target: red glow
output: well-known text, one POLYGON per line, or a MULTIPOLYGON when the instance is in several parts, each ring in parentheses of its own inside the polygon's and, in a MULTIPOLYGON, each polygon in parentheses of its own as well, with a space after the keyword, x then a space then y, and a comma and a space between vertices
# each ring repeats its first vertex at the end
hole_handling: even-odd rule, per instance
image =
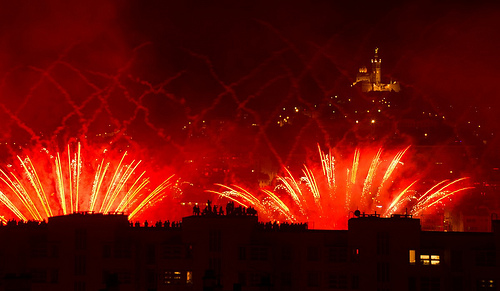
POLYGON ((0 201, 11 211, 3 211, 1 219, 36 220, 40 221, 52 216, 77 212, 89 212, 110 213, 123 212, 129 215, 129 220, 135 220, 143 214, 144 210, 154 205, 169 195, 175 195, 179 191, 177 178, 173 175, 167 176, 159 183, 153 180, 144 169, 144 163, 139 160, 134 160, 129 153, 110 152, 105 148, 97 149, 83 146, 79 143, 74 145, 68 145, 65 152, 53 152, 45 148, 39 148, 35 151, 26 151, 17 156, 17 160, 0 171, 1 188, 0 201))
MULTIPOLYGON (((388 168, 396 153, 369 151, 368 147, 402 147, 410 143, 418 147, 420 163, 405 163, 432 177, 432 186, 448 177, 474 176, 474 180, 482 182, 492 169, 498 169, 498 143, 498 98, 494 98, 498 76, 496 29, 497 11, 479 6, 464 10, 444 4, 436 5, 432 11, 403 1, 392 7, 379 6, 363 11, 345 1, 321 1, 304 9, 303 4, 256 3, 249 6, 243 3, 196 5, 165 1, 152 4, 146 1, 122 2, 93 1, 82 3, 57 0, 27 4, 21 1, 4 2, 1 11, 4 24, 0 29, 4 45, 0 53, 0 162, 10 161, 16 167, 29 155, 45 188, 55 188, 54 159, 30 149, 35 144, 57 144, 62 156, 67 155, 66 144, 70 142, 74 154, 76 137, 88 151, 81 160, 94 163, 88 178, 79 184, 91 183, 103 153, 88 144, 104 144, 130 151, 123 163, 130 164, 134 157, 150 161, 147 174, 157 176, 150 164, 175 168, 151 185, 158 185, 173 173, 189 183, 189 202, 206 201, 207 197, 198 194, 215 183, 243 185, 259 198, 263 195, 284 212, 308 221, 328 210, 323 193, 334 184, 337 197, 347 208, 373 211, 371 196, 384 197, 400 210, 414 192, 424 193, 432 187, 411 175, 400 174, 400 163, 391 175, 388 168), (374 46, 380 46, 383 59, 382 78, 394 77, 405 89, 399 94, 364 95, 350 87, 358 67, 370 59, 374 46), (292 193, 282 189, 264 188, 257 196, 256 185, 270 183, 278 171, 282 171, 282 181, 305 176, 299 186, 312 214, 302 214, 292 193), (281 168, 305 161, 317 142, 326 147, 348 147, 351 155, 336 155, 335 171, 331 170, 331 160, 323 158, 324 164, 307 162, 307 169, 286 171, 281 168), (358 192, 360 196, 338 198, 349 191, 358 192), (425 163, 435 160, 440 166, 425 163)), ((171 219, 177 208, 170 207, 162 213, 161 219, 171 219)), ((116 153, 110 159, 116 167, 124 153, 116 153)), ((273 219, 274 214, 263 204, 262 215, 273 219)), ((57 192, 47 190, 48 203, 57 198, 57 192)), ((21 176, 25 169, 18 168, 15 173, 21 176)), ((88 210, 77 202, 77 210, 88 210)), ((0 187, 9 196, 9 188, 0 187)))
POLYGON ((274 190, 260 189, 256 195, 241 187, 220 185, 223 190, 210 192, 255 208, 264 215, 264 219, 293 222, 312 222, 315 228, 326 229, 347 229, 347 221, 355 209, 368 213, 378 213, 385 217, 406 212, 417 217, 424 213, 429 214, 435 211, 435 206, 442 206, 448 202, 447 198, 472 188, 464 185, 467 178, 441 181, 425 191, 424 187, 418 186, 418 181, 398 176, 397 169, 403 165, 402 159, 408 148, 391 155, 384 154, 382 149, 371 155, 365 153, 369 151, 357 149, 351 157, 343 158, 335 158, 331 149, 328 154, 323 152, 319 148, 320 164, 312 165, 304 165, 302 175, 298 178, 285 168, 285 175, 277 178, 278 182, 274 190))

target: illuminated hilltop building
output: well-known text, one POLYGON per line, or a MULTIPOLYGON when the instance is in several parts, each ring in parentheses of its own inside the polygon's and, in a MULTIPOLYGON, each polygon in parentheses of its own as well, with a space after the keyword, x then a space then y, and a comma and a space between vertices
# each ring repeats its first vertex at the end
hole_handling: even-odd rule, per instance
POLYGON ((381 60, 378 56, 378 48, 375 48, 375 54, 373 59, 371 59, 372 67, 372 71, 369 73, 367 68, 364 66, 359 68, 359 71, 356 78, 356 82, 352 85, 360 85, 363 92, 367 92, 376 91, 380 92, 385 91, 389 91, 400 92, 400 84, 395 81, 391 81, 387 84, 381 82, 381 60))

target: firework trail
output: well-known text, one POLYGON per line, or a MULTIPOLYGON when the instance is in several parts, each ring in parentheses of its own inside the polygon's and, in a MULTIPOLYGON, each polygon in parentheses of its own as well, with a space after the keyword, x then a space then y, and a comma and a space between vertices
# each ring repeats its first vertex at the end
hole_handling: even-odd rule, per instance
POLYGON ((335 229, 346 229, 350 212, 358 209, 363 212, 371 213, 378 212, 384 217, 388 217, 405 209, 409 214, 418 215, 440 203, 444 204, 444 199, 472 188, 462 185, 467 178, 462 178, 451 181, 447 180, 438 183, 419 196, 418 179, 402 187, 398 184, 406 184, 402 180, 397 182, 396 171, 409 147, 400 151, 390 159, 383 156, 383 150, 379 149, 370 159, 361 160, 361 150, 356 148, 350 163, 343 169, 342 160, 334 157, 331 148, 327 154, 318 147, 320 162, 319 167, 305 165, 302 172, 303 177, 296 179, 288 169, 284 169, 285 176, 277 176, 277 185, 273 190, 265 189, 259 189, 256 194, 252 194, 247 190, 239 186, 230 186, 219 185, 224 191, 207 191, 237 202, 245 206, 251 206, 258 210, 264 219, 293 222, 313 222, 316 228, 335 229))
POLYGON ((262 193, 265 197, 258 198, 247 190, 239 186, 235 185, 230 186, 219 184, 215 184, 223 189, 221 191, 207 190, 206 192, 215 194, 233 201, 245 207, 252 206, 261 214, 265 216, 272 216, 274 212, 278 212, 282 215, 286 217, 287 221, 297 222, 297 220, 288 207, 273 191, 262 189, 262 193))
MULTIPOLYGON (((155 187, 151 188, 151 178, 146 176, 146 171, 138 172, 138 168, 142 161, 133 160, 128 163, 126 159, 128 152, 124 153, 117 164, 106 160, 106 157, 84 159, 80 143, 78 143, 75 152, 67 145, 66 157, 62 157, 61 153, 51 154, 44 148, 41 152, 47 154, 49 158, 41 161, 35 166, 32 159, 27 155, 23 158, 17 155, 19 166, 9 165, 10 170, 0 170, 0 202, 8 208, 14 219, 26 221, 33 220, 41 221, 58 214, 64 215, 75 212, 127 213, 130 220, 136 218, 147 208, 162 200, 165 195, 174 191, 179 191, 177 179, 172 175, 155 187)), ((0 219, 5 221, 9 214, 5 213, 0 219)))

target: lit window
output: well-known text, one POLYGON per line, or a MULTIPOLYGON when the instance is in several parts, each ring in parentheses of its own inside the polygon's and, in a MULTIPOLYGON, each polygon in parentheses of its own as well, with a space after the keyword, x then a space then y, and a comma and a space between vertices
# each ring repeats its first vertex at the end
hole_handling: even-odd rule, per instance
POLYGON ((430 260, 431 265, 439 265, 440 263, 440 256, 438 255, 431 255, 431 262, 430 260))
POLYGON ((182 282, 182 273, 179 271, 165 271, 164 274, 164 284, 167 285, 174 285, 181 284, 182 282))
POLYGON ((186 276, 186 283, 189 284, 193 284, 193 282, 192 271, 187 271, 186 276))
POLYGON ((422 265, 440 265, 440 255, 420 255, 420 261, 422 265))
POLYGON ((424 265, 429 265, 430 263, 430 256, 428 255, 420 255, 420 260, 423 266, 424 265))
POLYGON ((496 283, 494 280, 490 279, 483 279, 481 280, 477 280, 477 290, 496 290, 496 283))
POLYGON ((416 260, 415 250, 409 250, 409 263, 413 265, 415 264, 416 260))

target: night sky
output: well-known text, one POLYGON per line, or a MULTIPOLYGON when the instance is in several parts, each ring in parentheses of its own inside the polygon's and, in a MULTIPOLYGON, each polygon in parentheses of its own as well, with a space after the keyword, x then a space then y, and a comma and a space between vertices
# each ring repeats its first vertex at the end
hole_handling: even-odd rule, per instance
MULTIPOLYGON (((370 146, 370 139, 347 140, 351 129, 330 130, 320 118, 295 123, 295 127, 278 132, 272 128, 284 107, 298 107, 312 112, 334 94, 345 95, 360 66, 368 66, 375 47, 380 48, 383 78, 397 80, 438 114, 446 116, 445 124, 455 133, 451 139, 481 148, 468 171, 498 167, 500 101, 497 84, 500 77, 499 5, 464 1, 392 1, 387 2, 311 1, 165 1, 91 1, 68 3, 64 1, 1 1, 0 6, 0 121, 1 155, 5 161, 20 150, 41 144, 59 147, 76 140, 93 145, 110 144, 119 148, 133 148, 138 156, 160 166, 172 166, 185 179, 202 182, 192 170, 199 172, 204 165, 214 163, 222 156, 270 157, 275 165, 286 165, 318 143, 323 147, 370 146), (195 161, 193 168, 185 167, 185 160, 195 161)), ((253 167, 249 164, 229 166, 231 174, 221 180, 234 179, 240 169, 253 167)), ((386 137, 393 133, 381 130, 373 146, 387 146, 386 137)), ((399 149, 415 142, 411 137, 396 145, 399 149)))

